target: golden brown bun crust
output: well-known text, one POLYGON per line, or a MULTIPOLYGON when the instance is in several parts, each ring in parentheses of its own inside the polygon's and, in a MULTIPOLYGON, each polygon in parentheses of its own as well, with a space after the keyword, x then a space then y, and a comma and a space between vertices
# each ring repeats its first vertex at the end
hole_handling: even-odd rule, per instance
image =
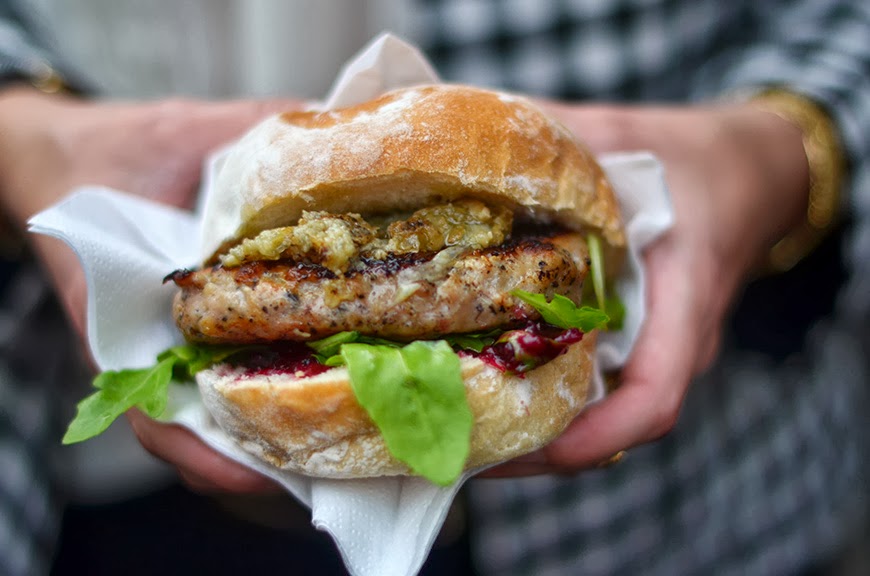
MULTIPOLYGON (((197 373, 197 382, 206 405, 221 427, 247 450, 280 468, 320 477, 345 478, 409 474, 408 468, 390 455, 377 429, 355 399, 345 369, 339 368, 309 379, 293 380, 263 376, 239 379, 237 375, 221 367, 197 373)), ((582 341, 569 347, 566 353, 521 378, 506 375, 476 359, 462 359, 468 401, 475 418, 466 470, 507 460, 542 447, 559 435, 584 406, 591 377, 596 332, 585 335, 582 341)))
POLYGON ((565 127, 547 117, 541 109, 526 99, 514 95, 455 85, 430 85, 397 90, 360 105, 328 112, 290 112, 265 120, 236 144, 220 171, 215 190, 206 207, 204 259, 246 237, 268 228, 295 223, 303 210, 372 213, 415 208, 438 201, 470 196, 485 199, 499 198, 536 217, 555 220, 574 229, 598 229, 609 244, 619 247, 625 242, 615 195, 596 161, 565 127))

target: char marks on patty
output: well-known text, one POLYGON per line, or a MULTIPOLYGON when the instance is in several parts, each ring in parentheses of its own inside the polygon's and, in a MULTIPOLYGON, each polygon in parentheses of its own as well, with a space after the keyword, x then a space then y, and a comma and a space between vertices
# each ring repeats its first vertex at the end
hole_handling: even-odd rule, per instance
POLYGON ((514 325, 537 317, 537 312, 509 294, 514 288, 544 294, 549 298, 558 293, 578 301, 587 269, 585 245, 580 235, 572 233, 548 238, 523 238, 500 246, 469 251, 445 249, 439 252, 389 255, 384 259, 360 259, 344 274, 337 274, 320 265, 280 261, 247 263, 235 269, 216 266, 193 272, 184 271, 167 276, 182 289, 175 297, 173 313, 180 329, 189 341, 208 343, 254 343, 281 340, 307 341, 319 339, 342 331, 355 330, 368 335, 400 340, 435 338, 444 334, 473 332, 514 325))

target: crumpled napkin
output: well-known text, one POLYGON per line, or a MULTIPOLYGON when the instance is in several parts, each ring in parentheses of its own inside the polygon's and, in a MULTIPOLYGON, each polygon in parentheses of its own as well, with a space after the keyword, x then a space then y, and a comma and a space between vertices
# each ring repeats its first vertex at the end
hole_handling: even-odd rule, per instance
MULTIPOLYGON (((88 340, 96 362, 102 370, 152 366, 157 353, 182 341, 169 312, 174 285, 162 285, 163 276, 176 269, 193 266, 199 261, 202 215, 161 205, 117 191, 94 186, 75 189, 66 200, 31 218, 31 231, 63 239, 75 250, 83 265, 88 286, 88 340)), ((217 426, 203 406, 195 386, 172 385, 168 407, 161 419, 186 426, 215 450, 275 480, 311 509, 315 526, 332 534, 350 573, 356 576, 399 576, 415 574, 424 562, 458 489, 470 475, 466 475, 451 487, 443 488, 416 477, 389 477, 358 480, 334 480, 311 478, 277 469, 243 451, 217 426)), ((629 243, 629 263, 618 288, 627 310, 623 332, 603 334, 598 349, 597 366, 606 369, 618 368, 628 356, 644 317, 644 276, 638 253, 672 225, 672 213, 660 163, 648 153, 608 155, 600 159, 621 200, 629 243)), ((325 102, 314 107, 328 109, 367 100, 384 91, 406 85, 437 82, 437 76, 417 49, 386 33, 377 38, 345 67, 325 102)), ((221 164, 220 154, 206 168, 203 194, 207 197, 213 173, 221 164)), ((590 392, 590 402, 604 395, 600 379, 590 392)))

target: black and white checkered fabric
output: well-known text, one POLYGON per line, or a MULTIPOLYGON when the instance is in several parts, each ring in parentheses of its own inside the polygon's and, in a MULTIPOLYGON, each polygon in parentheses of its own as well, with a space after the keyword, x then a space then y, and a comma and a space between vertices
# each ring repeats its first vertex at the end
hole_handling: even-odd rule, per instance
POLYGON ((47 284, 31 265, 21 264, 12 279, 4 279, 0 312, 0 574, 12 576, 28 576, 48 573, 60 521, 61 501, 56 491, 54 467, 58 465, 59 411, 66 397, 63 388, 80 377, 81 373, 72 371, 73 341, 47 284))
MULTIPOLYGON (((46 282, 31 264, 7 262, 0 257, 0 575, 29 576, 49 573, 61 512, 61 503, 55 488, 55 471, 59 434, 59 415, 63 393, 60 387, 81 377, 81 371, 72 373, 73 359, 79 356, 72 349, 74 342, 46 282)), ((21 2, 2 0, 0 4, 0 85, 9 80, 41 77, 60 64, 32 10, 21 2)))
POLYGON ((62 70, 64 78, 69 85, 77 86, 81 84, 79 75, 63 58, 52 42, 51 37, 39 14, 28 2, 20 0, 1 0, 0 5, 0 85, 12 79, 38 79, 46 77, 54 70, 62 70))
MULTIPOLYGON (((870 429, 870 374, 867 363, 870 334, 870 4, 865 1, 657 0, 418 0, 415 37, 446 79, 576 100, 683 102, 715 98, 774 85, 809 95, 827 107, 836 119, 853 163, 848 212, 852 222, 843 249, 847 274, 829 315, 815 315, 796 331, 792 325, 817 292, 798 272, 776 281, 773 299, 793 298, 797 312, 786 312, 787 332, 759 317, 752 331, 770 331, 774 342, 795 342, 787 354, 764 354, 731 335, 716 366, 692 386, 675 431, 655 444, 632 450, 619 466, 569 477, 474 481, 470 488, 474 551, 481 574, 529 574, 762 575, 799 573, 824 563, 836 554, 865 515, 868 501, 867 436, 870 429)), ((768 295, 755 312, 776 307, 768 295)))

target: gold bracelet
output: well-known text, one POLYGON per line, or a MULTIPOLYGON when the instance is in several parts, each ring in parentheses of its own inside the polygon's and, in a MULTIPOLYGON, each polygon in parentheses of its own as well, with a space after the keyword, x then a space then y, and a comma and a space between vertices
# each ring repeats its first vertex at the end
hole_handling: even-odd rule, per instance
MULTIPOLYGON (((8 215, 0 210, 0 260, 12 261, 21 259, 27 249, 26 235, 16 226, 12 222, 8 215)), ((32 74, 21 82, 22 86, 29 86, 45 94, 53 95, 67 93, 69 90, 62 76, 48 63, 41 61, 32 74)))
POLYGON ((769 254, 769 265, 772 272, 783 272, 790 269, 811 252, 820 243, 836 222, 839 214, 841 189, 845 173, 845 158, 836 127, 828 114, 815 102, 805 97, 781 89, 771 89, 756 95, 752 100, 753 104, 794 124, 801 130, 809 169, 808 206, 806 218, 802 223, 792 229, 774 245, 769 254))
POLYGON ((32 86, 43 93, 50 94, 63 93, 69 91, 62 76, 50 65, 42 61, 37 73, 30 77, 29 81, 32 86))

